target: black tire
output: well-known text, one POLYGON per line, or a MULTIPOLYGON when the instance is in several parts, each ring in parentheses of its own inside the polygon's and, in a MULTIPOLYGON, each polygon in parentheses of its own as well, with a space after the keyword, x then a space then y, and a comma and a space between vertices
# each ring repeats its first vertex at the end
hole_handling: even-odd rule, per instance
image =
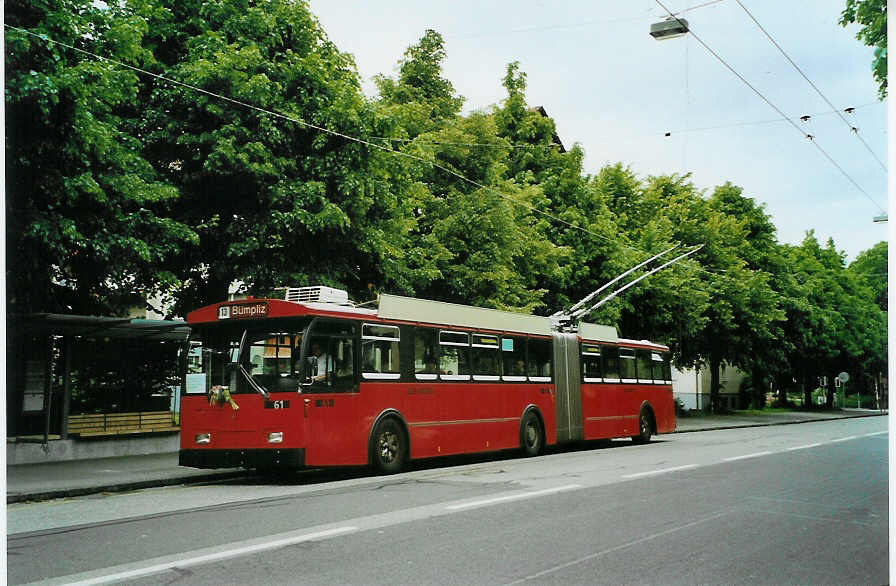
POLYGON ((371 439, 371 459, 374 470, 381 474, 392 474, 400 472, 404 465, 408 447, 406 437, 400 425, 395 419, 390 417, 382 420, 377 424, 371 439))
POLYGON ((650 442, 653 430, 652 418, 650 412, 646 409, 642 409, 639 415, 639 435, 632 436, 633 442, 637 444, 645 444, 650 442))
POLYGON ((524 455, 528 457, 539 455, 543 450, 545 441, 544 436, 544 431, 537 415, 532 411, 528 411, 524 416, 522 420, 520 434, 521 445, 524 455))

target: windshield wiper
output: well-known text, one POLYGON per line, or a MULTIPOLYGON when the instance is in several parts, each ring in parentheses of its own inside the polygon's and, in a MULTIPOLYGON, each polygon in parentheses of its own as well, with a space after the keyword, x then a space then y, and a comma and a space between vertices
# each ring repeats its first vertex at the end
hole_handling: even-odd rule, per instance
POLYGON ((248 329, 245 329, 242 334, 237 357, 237 368, 252 388, 266 399, 269 399, 269 392, 256 382, 249 373, 239 361, 242 360, 248 337, 248 329))
POLYGON ((263 387, 255 381, 242 364, 238 364, 238 368, 241 373, 252 388, 266 399, 269 399, 269 392, 263 387))

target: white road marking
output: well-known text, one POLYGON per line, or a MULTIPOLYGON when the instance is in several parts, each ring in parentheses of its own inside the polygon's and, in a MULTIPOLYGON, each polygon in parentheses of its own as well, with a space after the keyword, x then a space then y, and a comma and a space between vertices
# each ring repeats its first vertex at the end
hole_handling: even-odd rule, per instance
POLYGON ((571 484, 553 488, 493 498, 446 506, 446 510, 457 510, 519 500, 552 494, 582 488, 581 484, 571 484))
POLYGON ((657 475, 677 471, 697 468, 699 464, 691 464, 668 468, 653 470, 645 472, 624 475, 621 477, 629 479, 657 475))
POLYGON ((861 437, 870 437, 875 436, 888 434, 888 431, 884 431, 871 433, 865 434, 861 437))
POLYGON ((768 451, 763 451, 744 455, 726 458, 723 459, 724 462, 729 462, 747 459, 769 455, 774 452, 768 451))
POLYGON ((811 448, 822 446, 824 444, 819 442, 820 443, 815 443, 798 446, 787 448, 787 451, 792 451, 811 448))
POLYGON ((858 436, 850 436, 829 440, 829 443, 834 443, 853 440, 858 438, 858 436))
MULTIPOLYGON (((48 581, 52 584, 64 584, 68 586, 85 586, 117 582, 144 577, 177 568, 199 565, 241 556, 252 554, 314 540, 324 539, 357 531, 359 527, 351 526, 344 526, 312 533, 308 533, 277 539, 267 540, 240 547, 230 548, 208 548, 215 550, 208 553, 185 558, 176 556, 167 556, 163 558, 155 558, 162 561, 146 560, 137 567, 108 574, 88 577, 78 580, 77 575, 60 578, 63 581, 48 581), (141 565, 147 563, 151 565, 141 565)), ((99 572, 107 572, 115 568, 105 568, 99 572)))

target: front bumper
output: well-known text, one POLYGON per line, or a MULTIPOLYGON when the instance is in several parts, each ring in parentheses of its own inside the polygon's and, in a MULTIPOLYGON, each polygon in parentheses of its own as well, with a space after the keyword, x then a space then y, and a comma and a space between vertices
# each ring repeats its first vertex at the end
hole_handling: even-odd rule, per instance
POLYGON ((296 469, 304 467, 305 457, 305 449, 293 449, 198 449, 179 450, 179 466, 199 468, 231 468, 264 469, 296 469))

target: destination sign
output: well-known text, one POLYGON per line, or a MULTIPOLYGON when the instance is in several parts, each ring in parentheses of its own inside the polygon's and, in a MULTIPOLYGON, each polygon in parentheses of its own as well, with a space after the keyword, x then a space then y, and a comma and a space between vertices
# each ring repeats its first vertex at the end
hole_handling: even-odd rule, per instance
POLYGON ((242 319, 265 318, 268 316, 268 304, 265 302, 253 302, 247 303, 224 305, 219 306, 218 311, 218 320, 235 319, 242 319))

